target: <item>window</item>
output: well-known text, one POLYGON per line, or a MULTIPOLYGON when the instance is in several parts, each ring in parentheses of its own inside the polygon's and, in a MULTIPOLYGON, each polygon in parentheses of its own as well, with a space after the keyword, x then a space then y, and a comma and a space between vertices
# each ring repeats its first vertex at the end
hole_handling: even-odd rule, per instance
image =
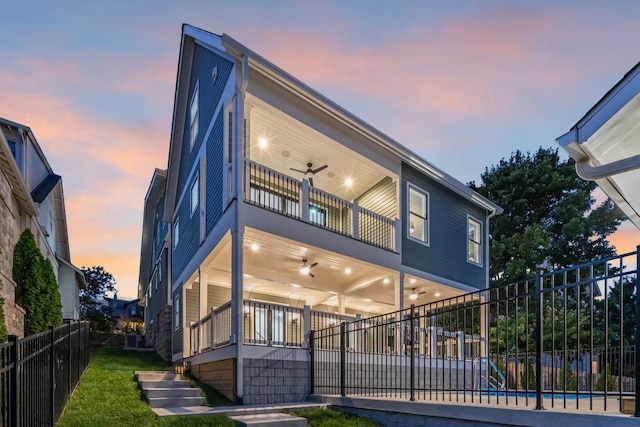
POLYGON ((197 174, 192 184, 190 192, 190 210, 192 216, 196 210, 198 206, 199 200, 199 178, 197 174))
POLYGON ((482 226, 480 222, 474 218, 468 216, 468 261, 482 266, 482 226))
POLYGON ((196 138, 198 134, 199 120, 199 107, 198 103, 199 93, 199 84, 197 81, 194 91, 190 105, 190 147, 193 148, 196 138))
POLYGON ((174 329, 179 329, 181 324, 180 319, 180 296, 179 294, 174 297, 174 329))
POLYGON ((428 221, 429 201, 429 197, 428 193, 413 186, 414 185, 409 185, 409 202, 409 213, 408 236, 419 241, 429 244, 429 225, 428 221))
POLYGON ((176 219, 173 226, 173 242, 174 250, 177 246, 179 241, 179 218, 176 218, 176 219))

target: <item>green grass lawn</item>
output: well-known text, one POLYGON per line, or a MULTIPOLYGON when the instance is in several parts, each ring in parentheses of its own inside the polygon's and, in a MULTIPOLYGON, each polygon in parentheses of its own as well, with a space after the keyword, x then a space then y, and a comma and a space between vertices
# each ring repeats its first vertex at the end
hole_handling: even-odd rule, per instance
POLYGON ((163 417, 158 419, 145 401, 134 377, 134 370, 167 370, 171 367, 154 353, 150 353, 101 348, 92 355, 91 362, 65 409, 63 415, 57 425, 61 427, 72 426, 133 426, 137 427, 152 426, 211 426, 230 427, 236 425, 227 417, 214 415, 206 416, 163 417))
POLYGON ((308 427, 379 427, 382 425, 366 419, 327 409, 313 409, 315 410, 300 411, 291 413, 294 415, 308 419, 308 427))

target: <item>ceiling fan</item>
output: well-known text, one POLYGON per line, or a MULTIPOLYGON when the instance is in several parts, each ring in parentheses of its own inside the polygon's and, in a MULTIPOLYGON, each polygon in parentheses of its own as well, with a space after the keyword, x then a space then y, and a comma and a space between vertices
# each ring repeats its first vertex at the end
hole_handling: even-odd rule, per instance
POLYGON ((421 292, 417 292, 416 289, 417 288, 412 288, 412 291, 409 297, 409 299, 415 301, 419 299, 419 295, 425 294, 427 292, 425 291, 421 292))
POLYGON ((308 179, 311 186, 313 186, 313 176, 317 173, 327 168, 328 166, 326 164, 320 167, 314 169, 312 163, 310 162, 306 164, 308 165, 306 170, 302 170, 294 168, 290 168, 290 170, 305 174, 307 179, 308 179))
POLYGON ((307 258, 303 258, 302 261, 302 266, 299 268, 291 268, 286 270, 299 271, 301 274, 306 275, 308 274, 312 279, 316 276, 310 271, 314 268, 319 264, 317 262, 313 263, 310 265, 307 264, 308 262, 307 258))

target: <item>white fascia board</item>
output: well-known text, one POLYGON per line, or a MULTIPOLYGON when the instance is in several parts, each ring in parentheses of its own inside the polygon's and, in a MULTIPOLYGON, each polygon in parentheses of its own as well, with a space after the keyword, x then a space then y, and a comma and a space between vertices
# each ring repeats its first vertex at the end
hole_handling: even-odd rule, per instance
POLYGON ((406 162, 465 198, 496 214, 500 214, 504 210, 495 204, 469 188, 459 181, 436 167, 418 155, 390 137, 348 111, 274 64, 237 41, 225 33, 222 37, 222 43, 226 51, 240 58, 245 55, 249 57, 249 65, 254 69, 303 99, 328 115, 366 137, 406 162))
POLYGON ((165 191, 166 179, 166 171, 156 168, 146 195, 143 216, 143 221, 141 241, 141 247, 139 273, 138 293, 139 297, 146 292, 146 288, 150 279, 150 267, 152 250, 154 226, 155 219, 153 213, 156 205, 165 191))

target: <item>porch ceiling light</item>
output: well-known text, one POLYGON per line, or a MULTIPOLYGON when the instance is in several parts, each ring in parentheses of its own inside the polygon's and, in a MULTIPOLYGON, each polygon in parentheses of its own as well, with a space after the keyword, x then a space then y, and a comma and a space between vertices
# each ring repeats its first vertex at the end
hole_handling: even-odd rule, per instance
POLYGON ((353 183, 353 180, 350 178, 346 178, 345 183, 345 184, 347 187, 351 187, 353 183))
POLYGON ((412 288, 412 292, 409 297, 409 299, 414 301, 418 299, 418 295, 415 288, 412 288))
POLYGON ((346 268, 345 270, 345 274, 348 275, 352 273, 350 272, 352 272, 350 268, 346 268))
POLYGON ((252 243, 254 244, 251 244, 251 250, 255 252, 256 251, 258 251, 259 247, 260 246, 256 243, 252 243))
POLYGON ((389 284, 389 279, 387 278, 386 277, 383 281, 384 284, 389 284))
POLYGON ((262 137, 260 137, 258 141, 258 145, 262 148, 265 148, 267 146, 267 142, 266 138, 262 137))
POLYGON ((300 273, 304 275, 309 274, 310 270, 310 267, 306 265, 304 265, 304 266, 300 268, 300 273))
POLYGON ((440 297, 441 293, 440 295, 440 292, 435 292, 434 296, 436 297, 440 297))

